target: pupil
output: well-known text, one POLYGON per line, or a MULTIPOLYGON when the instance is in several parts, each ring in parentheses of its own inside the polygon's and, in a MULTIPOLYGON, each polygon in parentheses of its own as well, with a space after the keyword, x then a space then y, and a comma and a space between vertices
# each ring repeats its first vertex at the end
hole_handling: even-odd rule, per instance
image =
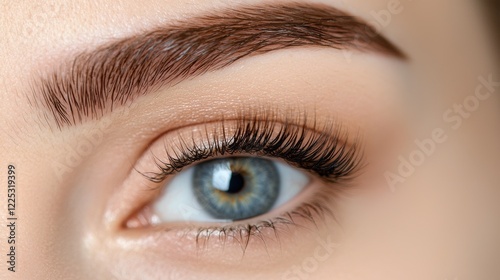
POLYGON ((245 182, 244 178, 242 174, 236 172, 232 172, 231 175, 230 181, 229 182, 229 186, 227 190, 227 193, 232 193, 232 194, 240 192, 244 187, 245 186, 245 182))

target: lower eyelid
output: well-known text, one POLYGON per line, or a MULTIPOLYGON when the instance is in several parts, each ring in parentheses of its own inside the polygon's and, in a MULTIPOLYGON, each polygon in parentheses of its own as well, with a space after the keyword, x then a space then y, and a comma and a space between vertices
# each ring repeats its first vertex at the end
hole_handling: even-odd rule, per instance
MULTIPOLYGON (((302 244, 308 234, 315 236, 321 232, 332 231, 336 221, 334 215, 338 190, 337 186, 325 186, 320 182, 295 201, 281 213, 271 213, 267 217, 234 223, 229 225, 199 224, 172 223, 152 228, 123 229, 119 234, 122 243, 129 244, 135 241, 143 250, 156 252, 156 254, 166 254, 166 248, 169 248, 170 252, 180 250, 176 254, 176 258, 184 258, 189 259, 195 256, 200 256, 206 253, 212 257, 221 254, 219 261, 241 261, 243 257, 249 258, 253 255, 262 257, 262 254, 281 258, 288 257, 283 255, 283 250, 292 244, 302 244)), ((203 263, 208 260, 202 259, 203 263)))

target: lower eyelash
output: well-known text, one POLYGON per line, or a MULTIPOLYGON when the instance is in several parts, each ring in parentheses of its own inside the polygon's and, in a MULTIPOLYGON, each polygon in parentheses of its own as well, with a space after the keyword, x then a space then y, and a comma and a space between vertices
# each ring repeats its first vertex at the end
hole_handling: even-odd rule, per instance
POLYGON ((294 228, 299 228, 307 230, 317 229, 323 224, 336 220, 332 207, 335 200, 331 197, 335 197, 340 193, 337 188, 330 188, 326 187, 311 195, 310 202, 304 202, 292 210, 284 213, 277 217, 246 224, 232 224, 221 226, 198 227, 181 229, 183 236, 191 236, 194 234, 198 250, 208 249, 211 242, 215 241, 223 247, 235 244, 240 246, 244 255, 247 248, 251 241, 255 239, 267 246, 267 241, 276 241, 280 243, 280 235, 294 228))

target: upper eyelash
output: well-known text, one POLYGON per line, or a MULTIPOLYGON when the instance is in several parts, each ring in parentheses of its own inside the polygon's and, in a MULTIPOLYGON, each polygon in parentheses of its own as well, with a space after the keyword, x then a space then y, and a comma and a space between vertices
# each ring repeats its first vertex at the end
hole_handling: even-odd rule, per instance
POLYGON ((218 134, 216 129, 211 130, 205 128, 206 141, 200 144, 194 142, 190 145, 182 137, 177 152, 169 153, 165 146, 166 160, 161 160, 155 155, 158 172, 139 172, 149 180, 156 183, 163 181, 168 176, 179 172, 184 168, 196 162, 210 157, 243 153, 253 155, 275 157, 280 158, 290 164, 313 173, 326 180, 333 182, 349 178, 360 165, 362 157, 362 151, 359 138, 355 138, 354 144, 348 145, 348 132, 334 122, 328 122, 319 130, 315 122, 309 127, 305 117, 300 120, 288 118, 280 123, 274 115, 267 114, 262 117, 242 117, 236 121, 234 133, 226 136, 225 130, 226 122, 222 121, 222 136, 218 134))

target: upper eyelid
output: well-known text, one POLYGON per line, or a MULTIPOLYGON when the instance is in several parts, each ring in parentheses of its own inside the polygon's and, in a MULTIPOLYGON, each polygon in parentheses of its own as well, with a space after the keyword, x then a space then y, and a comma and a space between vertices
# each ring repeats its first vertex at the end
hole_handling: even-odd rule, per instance
MULTIPOLYGON (((164 151, 153 153, 155 166, 160 170, 156 172, 139 169, 135 170, 153 182, 161 182, 168 176, 195 162, 216 156, 230 156, 236 154, 246 154, 259 156, 280 157, 292 164, 332 180, 348 179, 348 175, 353 175, 354 171, 358 170, 363 157, 360 139, 354 139, 353 144, 349 141, 348 133, 339 126, 332 123, 327 123, 320 127, 313 123, 308 126, 306 120, 297 119, 283 122, 277 122, 271 118, 267 120, 237 119, 236 124, 226 125, 220 123, 219 132, 205 128, 208 137, 202 140, 207 142, 201 144, 180 138, 180 143, 170 140, 164 144, 164 151), (268 133, 279 125, 285 134, 280 140, 270 134, 266 136, 262 133, 268 133), (236 133, 240 133, 240 136, 229 133, 222 135, 227 127, 236 128, 236 133), (270 139, 276 141, 265 148, 259 146, 270 139), (243 142, 239 144, 233 143, 234 137, 243 142), (254 144, 245 141, 254 137, 254 144), (336 170, 330 170, 334 165, 327 165, 337 163, 336 170), (304 139, 301 140, 297 138, 301 134, 305 134, 304 139), (220 135, 211 137, 207 133, 218 134, 220 135), (293 143, 294 147, 282 147, 293 143), (262 127, 252 128, 251 125, 259 125, 262 127), (276 142, 279 141, 289 141, 281 144, 276 142), (256 137, 268 137, 260 140, 256 137), (302 160, 295 159, 298 155, 302 160)), ((187 127, 187 134, 189 138, 189 127, 187 127)))

